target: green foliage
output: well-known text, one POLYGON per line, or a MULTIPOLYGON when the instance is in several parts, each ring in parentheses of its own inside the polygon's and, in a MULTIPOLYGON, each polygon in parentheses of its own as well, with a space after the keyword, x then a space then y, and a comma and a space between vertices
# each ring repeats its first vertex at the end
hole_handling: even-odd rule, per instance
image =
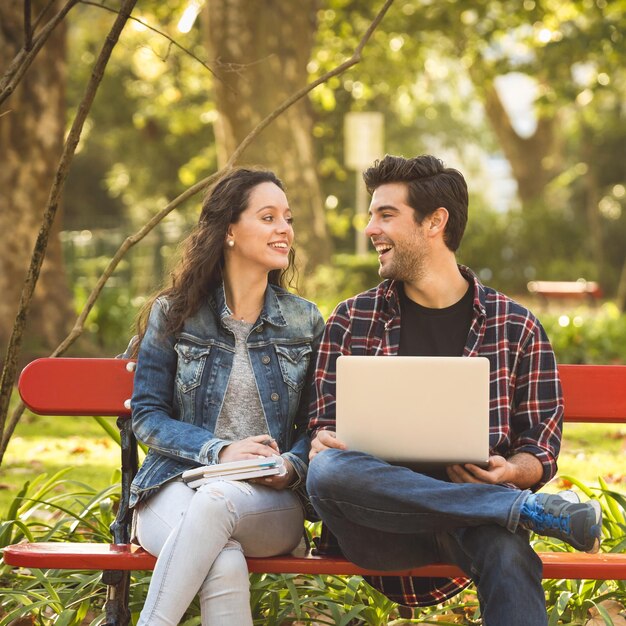
MULTIPOLYGON (((205 59, 206 55, 198 28, 184 35, 175 28, 185 4, 176 0, 169 2, 144 2, 132 15, 175 39, 191 53, 184 52, 163 36, 135 21, 129 23, 113 53, 67 184, 65 220, 66 227, 76 229, 143 223, 171 199, 216 169, 216 151, 213 124, 216 115, 214 100, 209 96, 213 78, 210 70, 190 55, 205 59)), ((111 12, 95 6, 78 5, 70 14, 68 40, 71 60, 68 89, 69 115, 73 114, 91 69, 97 51, 114 16, 111 12)))
MULTIPOLYGON (((602 604, 608 600, 614 600, 626 605, 626 583, 622 581, 568 580, 544 580, 544 587, 549 608, 550 626, 558 624, 573 625, 584 624, 588 618, 590 609, 595 608, 608 626, 613 624, 602 604)), ((561 478, 576 487, 588 498, 595 498, 600 501, 603 512, 603 535, 602 552, 623 552, 626 548, 626 499, 623 494, 610 490, 603 479, 599 477, 600 489, 588 488, 583 482, 572 476, 564 476, 561 478)), ((534 545, 538 549, 573 552, 572 547, 556 539, 538 538, 534 545)))
MULTIPOLYGON (((26 539, 30 541, 86 541, 107 542, 109 538, 108 528, 114 517, 114 504, 118 499, 119 484, 115 483, 98 493, 91 487, 78 481, 70 481, 63 477, 71 470, 67 468, 49 477, 44 473, 24 486, 11 503, 7 519, 0 524, 0 548, 26 539)), ((41 624, 62 624, 66 626, 79 626, 91 608, 102 606, 103 598, 99 572, 89 572, 54 570, 14 570, 0 562, 0 607, 3 625, 18 617, 28 615, 36 616, 41 624)), ((90 623, 95 624, 101 621, 96 619, 90 623)))
POLYGON ((319 266, 313 275, 305 278, 303 287, 306 297, 316 302, 325 318, 327 318, 338 303, 374 286, 380 282, 378 274, 378 262, 376 253, 370 253, 364 256, 360 256, 349 254, 338 254, 333 257, 331 265, 319 266))
POLYGON ((541 321, 553 345, 559 363, 585 364, 613 364, 626 363, 626 314, 620 313, 613 303, 606 303, 597 310, 589 307, 582 307, 568 314, 541 314, 541 321))
MULTIPOLYGON (((85 328, 88 337, 104 356, 111 356, 122 351, 135 331, 134 324, 138 312, 145 301, 146 296, 157 289, 175 252, 177 242, 182 237, 180 222, 169 219, 142 241, 143 245, 130 249, 118 266, 114 275, 109 278, 88 317, 85 328)), ((62 239, 64 255, 74 295, 74 304, 77 313, 81 311, 98 280, 127 234, 123 228, 74 231, 64 231, 62 239)))

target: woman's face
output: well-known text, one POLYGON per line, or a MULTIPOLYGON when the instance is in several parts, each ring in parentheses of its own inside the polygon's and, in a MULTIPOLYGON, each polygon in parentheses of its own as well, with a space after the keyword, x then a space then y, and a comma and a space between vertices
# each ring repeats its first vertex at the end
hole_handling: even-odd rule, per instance
POLYGON ((294 238, 291 213, 285 193, 276 185, 270 182, 263 182, 253 188, 250 193, 248 206, 241 214, 238 221, 229 226, 225 247, 225 261, 245 270, 259 269, 264 272, 287 268, 289 264, 289 254, 294 238), (227 243, 231 240, 235 243, 231 248, 227 243))

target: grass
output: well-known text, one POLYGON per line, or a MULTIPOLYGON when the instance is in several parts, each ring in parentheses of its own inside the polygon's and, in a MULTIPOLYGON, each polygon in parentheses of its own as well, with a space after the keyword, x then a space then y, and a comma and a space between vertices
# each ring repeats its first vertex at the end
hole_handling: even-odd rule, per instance
POLYGON ((566 424, 564 426, 564 433, 561 453, 559 457, 559 470, 556 480, 549 485, 561 488, 569 486, 558 480, 560 476, 566 475, 573 476, 591 486, 598 486, 597 481, 598 476, 602 476, 610 488, 620 492, 626 492, 626 468, 623 461, 626 450, 626 424, 566 424))
MULTIPOLYGON (((113 472, 120 466, 120 448, 104 431, 99 424, 89 417, 60 417, 38 416, 25 412, 11 440, 0 471, 0 518, 4 519, 10 503, 21 486, 27 481, 44 472, 50 475, 63 468, 73 467, 66 478, 79 480, 93 486, 98 491, 110 485, 113 472)), ((115 420, 111 418, 113 425, 115 420)))

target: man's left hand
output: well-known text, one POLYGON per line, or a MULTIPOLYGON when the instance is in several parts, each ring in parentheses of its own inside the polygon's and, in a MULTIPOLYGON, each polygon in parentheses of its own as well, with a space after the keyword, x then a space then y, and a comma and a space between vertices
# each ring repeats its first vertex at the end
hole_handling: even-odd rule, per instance
POLYGON ((486 469, 473 464, 453 465, 446 467, 448 476, 453 483, 468 483, 501 484, 510 481, 510 471, 509 464, 504 457, 496 455, 489 457, 488 466, 486 469))

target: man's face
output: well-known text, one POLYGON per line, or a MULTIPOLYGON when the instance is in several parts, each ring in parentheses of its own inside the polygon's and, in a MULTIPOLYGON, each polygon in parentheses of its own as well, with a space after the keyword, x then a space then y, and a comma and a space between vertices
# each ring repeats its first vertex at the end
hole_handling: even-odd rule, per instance
POLYGON ((425 274, 425 266, 429 251, 429 242, 424 233, 425 221, 422 226, 416 222, 414 209, 407 204, 407 186, 403 183, 389 183, 376 188, 373 194, 369 211, 370 219, 364 233, 370 238, 377 252, 380 265, 379 274, 382 278, 410 282, 419 280, 425 274))

